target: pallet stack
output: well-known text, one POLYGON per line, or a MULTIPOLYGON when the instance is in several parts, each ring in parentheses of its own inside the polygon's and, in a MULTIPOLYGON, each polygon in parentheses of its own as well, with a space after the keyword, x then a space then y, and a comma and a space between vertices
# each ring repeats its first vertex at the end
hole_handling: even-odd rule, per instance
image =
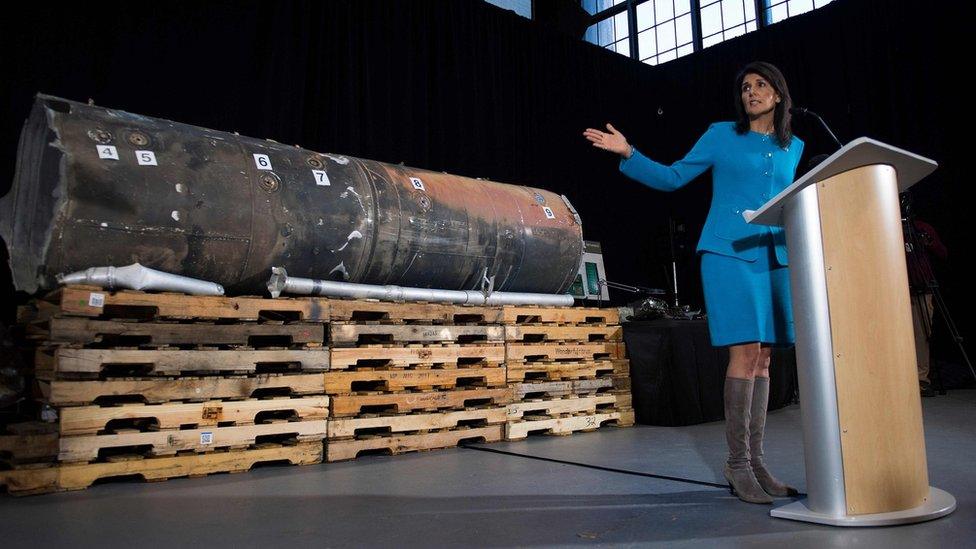
POLYGON ((507 377, 514 391, 515 402, 509 406, 509 420, 506 426, 506 440, 521 440, 534 433, 565 435, 581 431, 592 431, 604 425, 630 426, 635 422, 629 392, 629 366, 622 341, 622 330, 616 310, 590 308, 512 307, 502 309, 505 326, 507 377))
POLYGON ((97 288, 67 287, 52 294, 31 313, 26 333, 38 342, 34 369, 42 404, 57 413, 57 423, 47 432, 8 426, 7 437, 0 435, 0 447, 6 447, 6 470, 0 471, 0 483, 14 494, 82 489, 102 478, 137 475, 149 480, 223 472, 242 472, 261 462, 318 463, 322 458, 322 440, 326 437, 329 404, 322 373, 329 367, 329 350, 323 346, 328 307, 326 300, 203 297, 135 292, 107 292, 97 288))
POLYGON ((330 369, 325 375, 326 391, 332 403, 326 452, 326 461, 348 460, 365 453, 397 453, 451 447, 463 442, 493 442, 503 439, 508 404, 513 400, 506 381, 504 333, 498 307, 474 307, 426 303, 398 303, 332 300, 331 304, 330 345, 330 369))

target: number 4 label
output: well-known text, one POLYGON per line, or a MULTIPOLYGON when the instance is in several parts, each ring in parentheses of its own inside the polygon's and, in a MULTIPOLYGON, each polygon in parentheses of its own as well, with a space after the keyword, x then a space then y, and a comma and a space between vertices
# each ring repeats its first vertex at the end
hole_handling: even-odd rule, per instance
POLYGON ((313 176, 317 186, 330 186, 331 184, 326 171, 322 170, 312 170, 313 176))
POLYGON ((271 170, 273 169, 268 155, 262 154, 253 154, 254 159, 257 169, 262 170, 271 170))
POLYGON ((152 151, 135 151, 136 158, 139 165, 157 165, 156 157, 152 151))
POLYGON ((101 145, 96 147, 100 159, 106 159, 119 160, 118 152, 115 146, 107 145, 101 145))
POLYGON ((550 219, 555 219, 555 217, 554 213, 551 208, 547 207, 543 207, 544 212, 547 218, 550 219))

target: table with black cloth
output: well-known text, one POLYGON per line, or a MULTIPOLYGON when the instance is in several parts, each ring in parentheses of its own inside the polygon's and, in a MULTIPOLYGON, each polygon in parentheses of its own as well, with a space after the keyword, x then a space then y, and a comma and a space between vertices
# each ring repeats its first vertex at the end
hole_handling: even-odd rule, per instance
MULTIPOLYGON (((637 423, 662 426, 682 426, 721 420, 724 416, 723 392, 725 375, 728 362, 728 348, 711 346, 706 320, 662 320, 628 322, 623 324, 623 333, 630 362, 633 403, 637 423)), ((794 402, 797 387, 795 355, 793 347, 775 347, 772 354, 770 370, 770 393, 768 409, 773 410, 794 402)))

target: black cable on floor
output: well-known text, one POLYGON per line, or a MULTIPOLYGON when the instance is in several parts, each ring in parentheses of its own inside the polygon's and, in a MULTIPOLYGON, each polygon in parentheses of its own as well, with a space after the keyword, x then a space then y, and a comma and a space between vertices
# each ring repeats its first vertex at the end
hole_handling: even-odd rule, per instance
POLYGON ((620 469, 543 457, 524 454, 477 446, 462 444, 462 448, 526 458, 593 469, 616 473, 632 475, 685 483, 718 488, 728 489, 728 485, 678 477, 620 469))

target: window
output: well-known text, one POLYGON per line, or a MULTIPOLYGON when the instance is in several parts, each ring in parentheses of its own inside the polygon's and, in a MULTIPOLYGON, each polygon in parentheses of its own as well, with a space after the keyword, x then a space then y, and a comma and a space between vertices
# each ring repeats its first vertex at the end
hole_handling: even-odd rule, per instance
POLYGON ((592 23, 585 33, 585 40, 642 62, 653 65, 663 63, 784 20, 790 17, 822 7, 833 0, 581 0, 581 5, 591 16, 592 23))

